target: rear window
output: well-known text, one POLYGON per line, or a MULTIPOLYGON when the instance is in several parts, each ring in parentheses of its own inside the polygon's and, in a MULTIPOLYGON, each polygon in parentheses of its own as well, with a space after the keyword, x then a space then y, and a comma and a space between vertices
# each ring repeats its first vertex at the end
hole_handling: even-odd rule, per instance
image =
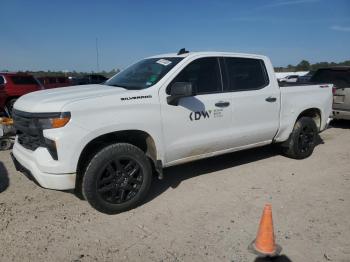
POLYGON ((31 85, 35 84, 36 85, 37 83, 35 79, 31 76, 12 76, 10 77, 13 83, 17 85, 31 85))
POLYGON ((244 91, 261 89, 269 84, 269 81, 264 63, 263 61, 258 59, 225 57, 225 61, 226 65, 228 78, 229 82, 229 91, 244 91))
POLYGON ((315 73, 311 79, 312 82, 321 83, 330 83, 342 88, 349 87, 350 87, 350 70, 342 70, 324 69, 320 69, 315 73))

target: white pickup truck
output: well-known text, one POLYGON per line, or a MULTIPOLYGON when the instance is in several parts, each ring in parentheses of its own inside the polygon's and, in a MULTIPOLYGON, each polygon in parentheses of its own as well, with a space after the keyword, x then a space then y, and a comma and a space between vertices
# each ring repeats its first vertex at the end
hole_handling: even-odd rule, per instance
POLYGON ((244 149, 275 143, 279 143, 285 155, 297 159, 302 159, 312 155, 318 133, 326 128, 332 105, 332 84, 279 87, 270 59, 264 56, 247 54, 212 52, 189 52, 182 49, 179 53, 154 56, 139 61, 102 84, 67 87, 30 93, 18 99, 14 106, 13 115, 17 135, 13 150, 13 159, 18 169, 23 171, 43 187, 58 190, 79 189, 94 208, 104 213, 116 213, 133 208, 145 198, 155 172, 161 179, 163 168, 199 159, 244 149))

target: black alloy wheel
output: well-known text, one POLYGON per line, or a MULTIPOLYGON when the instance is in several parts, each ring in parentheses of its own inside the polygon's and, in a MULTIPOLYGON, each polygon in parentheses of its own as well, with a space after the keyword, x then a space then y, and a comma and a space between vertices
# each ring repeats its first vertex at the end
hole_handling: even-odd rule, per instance
POLYGON ((311 147, 313 147, 315 137, 315 133, 313 128, 309 126, 304 126, 300 132, 299 134, 298 145, 299 149, 301 153, 304 153, 309 151, 311 147))
POLYGON ((134 197, 140 191, 141 185, 143 181, 143 172, 139 164, 134 160, 130 158, 124 157, 118 157, 118 158, 111 160, 100 172, 97 182, 97 191, 100 197, 104 200, 110 203, 115 204, 120 204, 128 201, 134 197))
POLYGON ((85 170, 82 180, 82 193, 92 207, 101 212, 109 214, 115 214, 129 210, 137 206, 144 201, 150 187, 153 175, 151 161, 142 150, 135 146, 127 143, 116 143, 103 148, 93 156, 85 170))

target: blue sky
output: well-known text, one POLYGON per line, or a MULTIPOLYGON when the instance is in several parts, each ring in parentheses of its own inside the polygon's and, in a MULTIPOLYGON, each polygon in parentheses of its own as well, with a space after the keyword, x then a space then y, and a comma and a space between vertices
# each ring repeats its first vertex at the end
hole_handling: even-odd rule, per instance
POLYGON ((189 0, 185 1, 114 1, 110 0, 90 1, 77 0, 73 1, 41 1, 37 0, 27 1, 12 0, 1 2, 0 31, 0 70, 66 70, 89 71, 96 70, 95 38, 99 38, 100 70, 110 70, 114 68, 124 68, 131 63, 143 57, 166 52, 174 52, 183 47, 193 51, 226 51, 256 53, 268 55, 275 66, 284 66, 297 63, 304 58, 311 62, 328 61, 341 61, 350 59, 350 0, 276 0, 264 1, 260 0, 230 1, 189 0))

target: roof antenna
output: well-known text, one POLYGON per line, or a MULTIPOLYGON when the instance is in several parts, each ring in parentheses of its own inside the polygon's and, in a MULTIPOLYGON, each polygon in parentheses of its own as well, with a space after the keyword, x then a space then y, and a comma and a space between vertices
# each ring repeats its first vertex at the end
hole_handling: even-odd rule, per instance
POLYGON ((178 55, 180 55, 185 54, 190 52, 188 51, 184 48, 182 48, 182 50, 181 48, 177 54, 178 55))

